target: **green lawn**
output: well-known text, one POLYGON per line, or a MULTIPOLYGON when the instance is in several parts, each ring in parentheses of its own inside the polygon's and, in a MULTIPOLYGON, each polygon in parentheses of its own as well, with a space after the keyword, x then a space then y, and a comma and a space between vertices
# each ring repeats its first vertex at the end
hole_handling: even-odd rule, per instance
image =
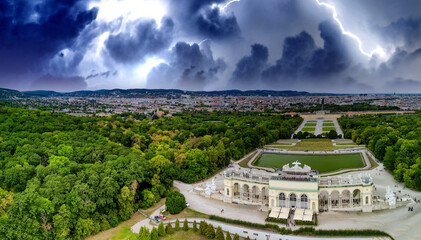
POLYGON ((323 123, 323 126, 334 126, 334 123, 323 123))
POLYGON ((333 120, 323 120, 323 122, 333 122, 333 120))
POLYGON ((336 128, 334 127, 324 127, 323 126, 322 131, 328 131, 326 132, 333 130, 337 131, 336 130, 336 128))
POLYGON ((294 162, 298 161, 311 167, 311 168, 319 171, 319 173, 324 173, 333 172, 338 170, 345 169, 361 168, 365 166, 365 165, 360 154, 356 154, 320 155, 304 155, 282 154, 276 154, 264 153, 253 165, 262 167, 277 168, 282 168, 285 164, 294 162))
POLYGON ((315 130, 315 128, 313 127, 304 127, 300 130, 303 132, 314 132, 315 130))
POLYGON ((310 127, 315 126, 318 124, 316 123, 308 123, 308 122, 304 125, 310 127))
POLYGON ((317 124, 317 121, 315 120, 310 120, 306 122, 316 122, 317 124))
MULTIPOLYGON (((161 238, 161 237, 158 239, 167 240, 185 240, 189 239, 200 240, 207 240, 207 238, 203 236, 198 233, 195 233, 191 230, 186 232, 182 230, 179 231, 171 235, 166 235, 168 236, 161 238)), ((182 227, 182 223, 181 222, 180 227, 182 227)))

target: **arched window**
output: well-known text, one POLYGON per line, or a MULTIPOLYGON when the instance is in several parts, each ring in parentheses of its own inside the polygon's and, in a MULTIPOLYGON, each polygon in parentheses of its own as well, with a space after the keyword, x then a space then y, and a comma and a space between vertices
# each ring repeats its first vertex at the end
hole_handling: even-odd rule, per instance
POLYGON ((308 198, 306 194, 302 194, 301 197, 301 202, 307 202, 308 200, 308 198))
POLYGON ((286 200, 285 194, 284 193, 280 193, 279 196, 279 200, 286 200))
POLYGON ((227 191, 226 195, 229 196, 229 189, 227 187, 227 191))
POLYGON ((369 198, 370 197, 366 196, 366 204, 369 204, 369 198))
POLYGON ((309 208, 308 197, 306 194, 302 194, 300 198, 301 202, 301 208, 306 209, 308 209, 309 208))
POLYGON ((290 197, 290 201, 296 201, 296 195, 295 194, 291 194, 290 197))
POLYGON ((279 199, 278 206, 281 207, 285 207, 286 205, 286 197, 284 193, 280 193, 279 195, 279 199))

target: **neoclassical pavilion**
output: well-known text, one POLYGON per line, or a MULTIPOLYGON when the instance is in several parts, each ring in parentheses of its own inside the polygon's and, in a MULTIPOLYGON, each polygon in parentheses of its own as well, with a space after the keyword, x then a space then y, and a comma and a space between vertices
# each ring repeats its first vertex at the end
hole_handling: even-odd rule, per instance
POLYGON ((224 173, 224 201, 227 202, 252 205, 262 205, 262 210, 267 210, 283 208, 288 208, 310 210, 314 212, 335 210, 336 211, 355 211, 372 212, 372 195, 373 185, 371 177, 367 176, 360 176, 357 178, 336 176, 328 177, 319 177, 317 171, 313 170, 307 165, 300 167, 301 163, 295 162, 291 168, 288 164, 274 173, 252 172, 256 170, 244 168, 235 169, 231 168, 224 173))

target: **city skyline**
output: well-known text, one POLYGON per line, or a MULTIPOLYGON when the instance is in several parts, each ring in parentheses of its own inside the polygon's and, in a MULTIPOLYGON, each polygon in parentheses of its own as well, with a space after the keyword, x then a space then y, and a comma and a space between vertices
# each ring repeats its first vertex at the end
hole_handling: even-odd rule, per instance
POLYGON ((52 90, 62 92, 82 90, 150 88, 157 89, 177 89, 202 91, 238 89, 243 90, 264 89, 335 93, 421 93, 420 67, 421 59, 421 2, 411 0, 398 3, 394 1, 338 1, 270 0, 264 2, 253 0, 230 1, 216 0, 160 0, 156 1, 146 0, 136 1, 132 0, 48 1, 24 1, 3 1, 0 5, 0 24, 4 30, 0 34, 0 87, 21 90, 52 90))

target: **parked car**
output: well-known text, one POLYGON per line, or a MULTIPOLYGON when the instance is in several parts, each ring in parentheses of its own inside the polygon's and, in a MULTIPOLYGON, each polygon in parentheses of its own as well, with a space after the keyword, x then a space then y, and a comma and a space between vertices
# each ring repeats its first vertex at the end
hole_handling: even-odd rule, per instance
POLYGON ((162 220, 159 216, 155 216, 154 218, 157 222, 161 222, 162 220))
POLYGON ((158 217, 162 220, 166 220, 166 218, 163 214, 159 214, 158 217))

